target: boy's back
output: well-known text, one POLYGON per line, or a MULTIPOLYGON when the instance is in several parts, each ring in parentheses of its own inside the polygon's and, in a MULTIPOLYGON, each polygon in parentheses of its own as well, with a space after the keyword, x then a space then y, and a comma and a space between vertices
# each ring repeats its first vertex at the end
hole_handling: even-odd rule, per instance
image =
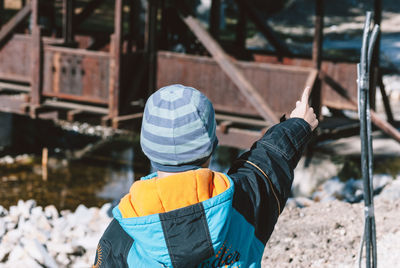
POLYGON ((294 169, 311 134, 311 125, 302 119, 293 118, 271 128, 251 149, 236 160, 227 174, 212 171, 205 167, 209 157, 216 146, 214 111, 210 102, 196 90, 178 85, 174 85, 161 89, 151 96, 146 105, 142 129, 142 148, 158 171, 134 183, 129 192, 113 210, 114 219, 100 240, 94 267, 260 267, 261 259, 265 245, 284 206, 290 192, 294 169), (154 124, 158 126, 158 132, 148 134, 154 124))

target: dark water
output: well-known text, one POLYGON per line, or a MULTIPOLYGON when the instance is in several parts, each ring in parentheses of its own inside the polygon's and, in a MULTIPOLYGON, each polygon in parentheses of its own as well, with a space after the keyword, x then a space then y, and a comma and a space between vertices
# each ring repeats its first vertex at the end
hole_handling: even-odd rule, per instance
MULTIPOLYGON (((89 206, 100 206, 105 203, 118 200, 127 193, 134 180, 146 175, 152 171, 149 162, 140 150, 139 136, 132 133, 126 136, 115 136, 105 139, 97 137, 88 137, 68 131, 63 131, 52 125, 38 134, 31 134, 38 131, 34 124, 28 132, 10 135, 19 136, 16 143, 12 142, 0 151, 0 156, 7 154, 14 155, 15 162, 10 164, 0 163, 0 205, 8 208, 11 205, 15 205, 19 199, 27 200, 32 199, 36 200, 37 204, 43 206, 53 204, 59 209, 69 209, 74 210, 80 203, 89 206), (49 158, 47 168, 43 168, 41 155, 43 147, 49 148, 49 158), (15 156, 28 153, 28 156, 15 160, 15 156), (57 134, 47 139, 45 138, 55 132, 57 134), (29 142, 23 141, 25 136, 29 137, 29 142), (69 143, 72 148, 68 148, 69 143)), ((345 181, 351 178, 361 178, 360 161, 359 157, 349 156, 332 156, 331 160, 339 165, 343 166, 338 175, 341 180, 345 181)), ((212 158, 210 168, 217 171, 226 172, 235 158, 241 153, 237 148, 219 147, 212 158)), ((374 158, 374 174, 390 174, 395 178, 400 172, 400 158, 390 157, 374 158)), ((23 121, 23 128, 28 129, 27 121, 23 121)), ((22 125, 15 128, 20 130, 22 125)), ((22 123, 17 120, 16 125, 22 123)))
MULTIPOLYGON (((149 162, 140 150, 139 135, 132 133, 128 135, 115 136, 104 139, 97 137, 89 137, 68 131, 63 131, 52 124, 39 121, 33 123, 25 118, 12 119, 13 123, 10 142, 0 152, 0 156, 11 155, 9 158, 11 163, 0 163, 0 204, 6 208, 17 203, 20 199, 24 200, 33 199, 41 206, 53 204, 59 209, 69 209, 74 210, 80 203, 89 206, 100 206, 105 203, 118 200, 127 193, 134 180, 146 175, 152 171, 149 162), (47 167, 42 165, 42 151, 44 147, 48 148, 49 156, 47 167), (22 154, 29 154, 23 157, 17 156, 22 154), (21 133, 21 128, 27 129, 21 133), (67 148, 69 143, 72 148, 67 148)), ((210 165, 214 170, 227 171, 229 164, 239 153, 238 149, 221 147, 217 151, 210 165)))

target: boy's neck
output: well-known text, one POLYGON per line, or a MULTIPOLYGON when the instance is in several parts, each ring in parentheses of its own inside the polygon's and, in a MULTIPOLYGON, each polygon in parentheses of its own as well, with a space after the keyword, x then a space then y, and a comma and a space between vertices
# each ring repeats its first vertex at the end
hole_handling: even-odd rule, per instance
POLYGON ((170 176, 170 175, 174 175, 179 173, 181 172, 169 172, 157 171, 157 178, 159 179, 170 176))
MULTIPOLYGON (((178 174, 183 172, 171 172, 157 171, 157 178, 159 179, 173 175, 178 174)), ((210 158, 200 167, 204 168, 208 168, 210 163, 210 158)))

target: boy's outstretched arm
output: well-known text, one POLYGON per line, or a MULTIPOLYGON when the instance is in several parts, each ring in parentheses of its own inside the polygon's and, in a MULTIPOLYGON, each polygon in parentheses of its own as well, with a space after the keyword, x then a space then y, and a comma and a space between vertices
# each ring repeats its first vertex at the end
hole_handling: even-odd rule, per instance
POLYGON ((318 122, 312 108, 309 107, 308 100, 310 92, 310 88, 306 88, 303 93, 301 100, 296 103, 296 107, 292 112, 289 119, 270 128, 263 137, 254 144, 250 150, 238 158, 233 164, 228 173, 234 182, 235 192, 233 203, 234 208, 240 212, 250 224, 254 225, 256 237, 265 244, 268 240, 272 232, 277 219, 283 208, 290 193, 293 177, 293 172, 304 150, 305 146, 311 137, 312 130, 316 128, 318 122))

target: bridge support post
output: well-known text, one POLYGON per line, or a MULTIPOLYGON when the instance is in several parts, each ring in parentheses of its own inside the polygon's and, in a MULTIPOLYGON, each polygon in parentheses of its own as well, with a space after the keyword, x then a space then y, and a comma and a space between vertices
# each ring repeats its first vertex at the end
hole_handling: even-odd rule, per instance
POLYGON ((62 28, 64 43, 66 45, 72 45, 74 42, 74 23, 73 25, 74 16, 75 0, 63 0, 63 30, 62 28))
POLYGON ((122 47, 122 41, 123 5, 123 0, 115 0, 115 8, 114 33, 111 38, 110 57, 111 55, 110 68, 110 75, 109 98, 109 117, 112 118, 116 117, 120 115, 120 107, 121 73, 122 47))

